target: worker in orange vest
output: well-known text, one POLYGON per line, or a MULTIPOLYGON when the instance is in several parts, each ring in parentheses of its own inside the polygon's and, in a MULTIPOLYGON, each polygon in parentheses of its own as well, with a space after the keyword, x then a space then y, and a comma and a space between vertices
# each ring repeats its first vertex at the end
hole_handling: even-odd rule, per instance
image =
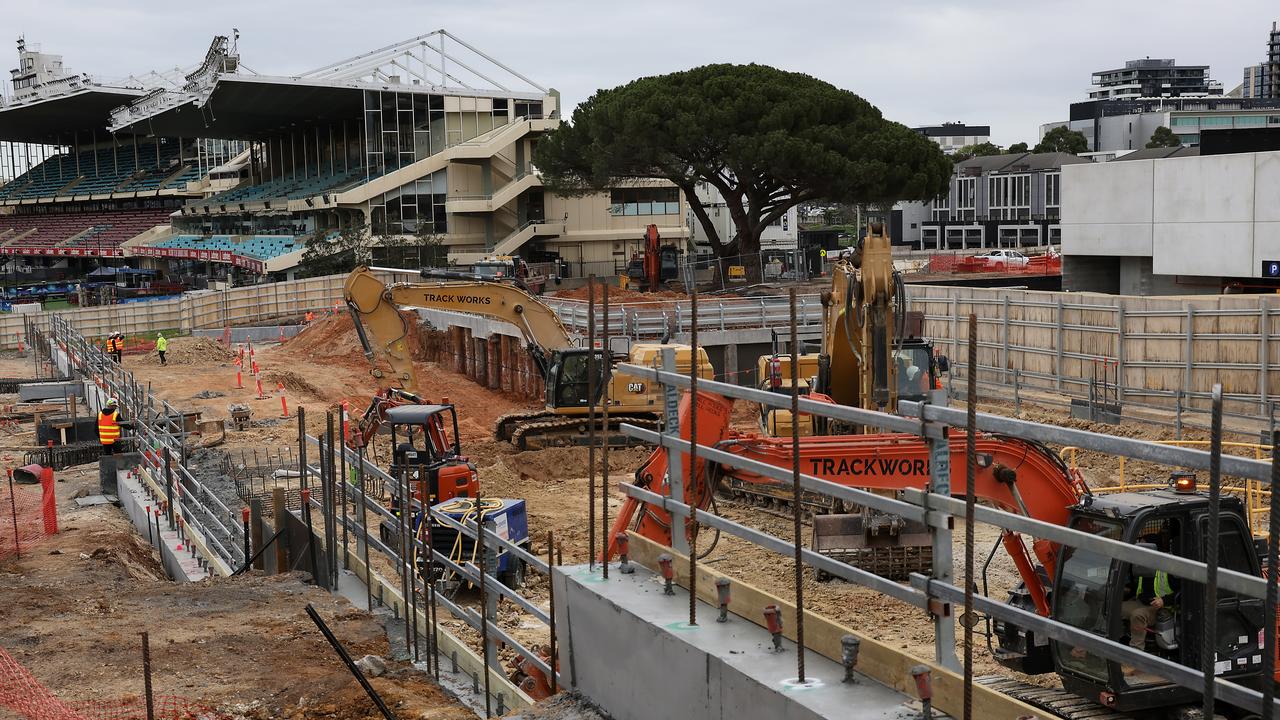
POLYGON ((115 447, 121 436, 122 419, 116 398, 110 398, 100 412, 97 419, 99 437, 102 448, 102 455, 114 455, 115 447))
POLYGON ((308 311, 305 315, 305 319, 304 320, 305 324, 310 324, 314 319, 314 314, 312 311, 308 311))
POLYGON ((118 364, 122 362, 122 355, 124 344, 124 339, 122 333, 115 332, 108 338, 107 345, 108 354, 109 352, 118 364))

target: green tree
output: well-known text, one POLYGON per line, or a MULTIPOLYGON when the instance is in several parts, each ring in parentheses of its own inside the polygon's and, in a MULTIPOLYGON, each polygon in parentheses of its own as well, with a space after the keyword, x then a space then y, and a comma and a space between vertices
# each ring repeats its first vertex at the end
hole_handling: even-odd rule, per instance
POLYGON ((1088 150, 1088 143, 1084 134, 1078 131, 1074 131, 1065 126, 1059 126, 1048 131, 1040 142, 1032 150, 1037 153, 1052 152, 1062 152, 1077 155, 1088 150))
POLYGON ((1147 148, 1166 148, 1181 147, 1181 142, 1178 136, 1172 132, 1170 128, 1162 126, 1156 129, 1145 146, 1147 148))
POLYGON ((1024 142, 1019 142, 1011 145, 1008 149, 1008 153, 1025 153, 1029 151, 1028 143, 1024 142))
POLYGON ((782 71, 768 66, 716 64, 660 76, 642 78, 616 88, 600 90, 577 107, 572 119, 539 141, 534 158, 545 184, 555 192, 579 195, 602 191, 636 178, 664 178, 679 187, 719 259, 759 253, 761 232, 795 205, 817 199, 838 203, 936 198, 950 180, 951 164, 934 142, 882 116, 879 110, 857 95, 807 75, 782 71), (733 237, 721 237, 697 191, 698 183, 707 183, 722 195, 734 225, 733 237))
POLYGON ((374 247, 388 248, 409 245, 415 242, 412 236, 371 234, 369 224, 357 225, 353 224, 336 232, 321 229, 316 231, 311 239, 307 241, 299 266, 299 276, 308 277, 345 273, 360 265, 369 265, 372 261, 374 247))
POLYGON ((998 155, 1006 152, 1003 148, 990 142, 981 143, 963 146, 957 149, 951 156, 953 162, 962 162, 974 157, 998 155))

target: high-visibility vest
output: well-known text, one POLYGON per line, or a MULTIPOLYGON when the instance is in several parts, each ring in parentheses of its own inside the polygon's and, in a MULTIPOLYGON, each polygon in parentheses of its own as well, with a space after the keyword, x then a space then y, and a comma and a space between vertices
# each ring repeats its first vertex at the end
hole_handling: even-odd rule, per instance
POLYGON ((114 337, 109 337, 106 342, 106 352, 110 353, 114 352, 115 348, 115 341, 114 337))
MULTIPOLYGON (((1162 598, 1172 594, 1172 589, 1169 581, 1168 574, 1162 571, 1156 571, 1154 578, 1154 595, 1162 598)), ((1144 592, 1144 584, 1146 578, 1140 576, 1137 586, 1136 595, 1141 596, 1144 592)))
POLYGON ((156 339, 156 344, 155 346, 157 351, 162 352, 167 351, 168 340, 164 337, 160 337, 156 339))
POLYGON ((100 441, 102 445, 113 445, 119 438, 121 433, 118 410, 109 410, 104 409, 98 416, 98 429, 100 441))

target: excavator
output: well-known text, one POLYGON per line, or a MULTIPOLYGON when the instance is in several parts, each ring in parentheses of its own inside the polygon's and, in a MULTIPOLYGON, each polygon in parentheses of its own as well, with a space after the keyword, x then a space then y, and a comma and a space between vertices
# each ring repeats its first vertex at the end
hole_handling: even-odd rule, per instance
POLYGON ((643 250, 634 253, 628 263, 626 274, 629 280, 637 289, 648 292, 654 292, 660 290, 664 282, 676 280, 679 274, 678 263, 679 249, 673 245, 662 245, 657 225, 651 224, 647 226, 643 240, 645 244, 643 250))
MULTIPOLYGON (((901 275, 894 270, 891 243, 882 224, 872 223, 857 252, 833 265, 830 290, 822 295, 825 314, 820 353, 800 355, 800 392, 816 399, 864 409, 893 412, 900 400, 923 400, 930 391, 940 386, 940 374, 949 369, 946 357, 935 357, 931 341, 922 336, 923 313, 905 311, 905 293, 901 275)), ((813 513, 813 549, 892 579, 905 579, 912 572, 928 572, 932 564, 932 549, 927 529, 920 523, 865 507, 846 512, 834 498, 809 494, 800 500, 813 513)), ((729 476, 724 486, 730 495, 769 507, 792 503, 789 489, 764 485, 729 476)), ((789 394, 791 355, 774 355, 760 360, 764 388, 789 394)), ((802 413, 799 422, 802 437, 862 433, 866 429, 802 413)), ((761 405, 761 425, 767 435, 790 438, 792 417, 790 410, 761 405)))
MULTIPOLYGON (((976 442, 976 498, 984 503, 1035 519, 1131 543, 1147 543, 1164 552, 1201 561, 1206 559, 1208 498, 1197 490, 1194 473, 1173 474, 1168 488, 1096 496, 1052 450, 1036 442, 980 432, 976 442)), ((990 620, 987 635, 992 656, 1000 664, 1026 674, 1058 673, 1064 692, 1007 680, 992 686, 1069 720, 1116 720, 1130 714, 1172 717, 1173 711, 1199 705, 1200 695, 1157 677, 1134 673, 1119 664, 1006 622, 990 620)), ((1112 557, 1042 539, 1027 539, 1006 529, 983 567, 982 588, 987 588, 987 569, 1002 546, 1022 580, 1005 598, 1010 604, 1120 642, 1129 642, 1128 623, 1121 610, 1126 586, 1149 572, 1112 557)), ((881 433, 801 438, 800 457, 802 472, 848 487, 888 491, 928 488, 930 451, 926 442, 911 434, 881 433)), ((1275 679, 1262 677, 1261 631, 1266 621, 1262 601, 1220 591, 1217 602, 1219 636, 1214 639, 1223 677, 1252 686, 1275 679)), ((1163 609, 1147 636, 1145 650, 1198 669, 1205 598, 1200 584, 1175 580, 1173 602, 1163 609)), ((792 456, 790 440, 735 432, 728 427, 732 401, 716 393, 700 392, 697 398, 697 443, 790 471, 792 456)), ((717 482, 729 480, 754 485, 766 494, 790 492, 788 485, 758 474, 698 458, 695 467, 684 454, 685 504, 707 510, 717 482)), ((1251 536, 1242 501, 1224 495, 1221 507, 1220 557, 1225 568, 1261 577, 1261 558, 1251 536)), ((672 516, 663 508, 627 498, 608 537, 629 530, 669 547, 672 540, 672 516)), ((634 484, 659 494, 668 494, 669 450, 658 448, 635 473, 634 484)), ((952 488, 965 488, 965 439, 959 433, 950 438, 952 488)), ((687 392, 680 404, 680 432, 687 441, 693 407, 687 392)), ((604 559, 618 552, 616 540, 611 540, 604 559)))
MULTIPOLYGON (((372 374, 382 380, 415 387, 411 357, 406 342, 409 327, 399 308, 415 307, 454 311, 510 323, 521 332, 527 348, 546 384, 546 405, 542 410, 504 415, 496 422, 495 437, 523 449, 587 443, 590 436, 589 411, 595 404, 597 432, 613 444, 624 444, 629 440, 618 431, 623 421, 656 429, 665 402, 660 388, 612 374, 612 366, 621 361, 653 366, 660 365, 663 349, 674 349, 676 371, 687 373, 693 365, 693 354, 687 345, 635 343, 625 357, 606 349, 577 347, 554 311, 541 300, 516 287, 505 283, 452 281, 385 284, 370 268, 358 267, 346 278, 343 294, 367 359, 387 362, 395 377, 389 379, 376 364, 372 374), (589 398, 589 359, 595 358, 597 398, 589 398), (601 396, 609 409, 608 427, 604 425, 601 396)), ((697 358, 699 377, 713 378, 713 369, 705 351, 699 347, 697 358)))

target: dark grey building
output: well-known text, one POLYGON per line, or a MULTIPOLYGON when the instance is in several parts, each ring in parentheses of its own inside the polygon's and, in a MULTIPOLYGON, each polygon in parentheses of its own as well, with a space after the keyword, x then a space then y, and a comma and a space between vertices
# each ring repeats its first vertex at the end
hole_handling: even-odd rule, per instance
POLYGON ((914 127, 913 130, 929 138, 939 145, 944 151, 949 154, 964 146, 990 142, 990 126, 967 125, 962 123, 945 123, 941 125, 914 127))
POLYGON ((1274 21, 1268 39, 1266 61, 1245 68, 1242 86, 1242 97, 1249 98, 1280 98, 1280 28, 1274 21))
POLYGON ((926 250, 1040 246, 1060 243, 1061 166, 1091 161, 1065 153, 1015 153, 974 158, 957 164, 947 196, 936 199, 929 206, 929 216, 920 229, 920 249, 926 250))
POLYGON ((1144 97, 1168 97, 1222 95, 1221 85, 1210 80, 1208 65, 1178 65, 1174 59, 1159 59, 1145 58, 1126 62, 1123 68, 1094 72, 1092 76, 1092 82, 1096 89, 1089 91, 1090 98, 1096 100, 1119 99, 1130 99, 1144 97))

